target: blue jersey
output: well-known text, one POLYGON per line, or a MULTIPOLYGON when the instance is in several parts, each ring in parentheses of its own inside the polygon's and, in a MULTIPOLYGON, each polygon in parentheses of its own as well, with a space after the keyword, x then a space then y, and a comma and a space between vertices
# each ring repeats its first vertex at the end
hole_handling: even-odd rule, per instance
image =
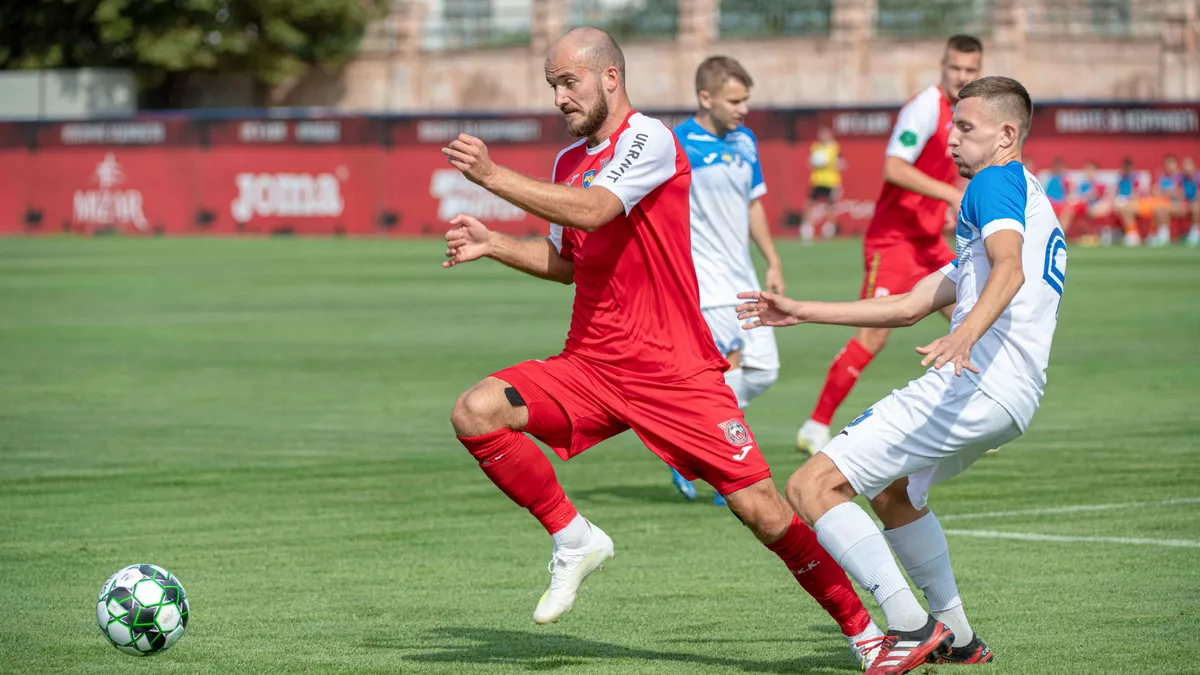
POLYGON ((1022 261, 1024 283, 1008 306, 972 349, 971 360, 981 371, 979 375, 964 371, 985 393, 1006 409, 1023 431, 1037 408, 1044 389, 1052 340, 1056 328, 1058 308, 1065 283, 1067 250, 1064 236, 1042 185, 1016 161, 983 169, 971 180, 964 194, 956 227, 957 259, 941 270, 957 284, 957 303, 952 319, 952 330, 956 330, 977 303, 991 270, 984 241, 997 232, 1012 229, 1023 236, 1022 261))
POLYGON ((701 308, 739 304, 737 292, 760 289, 749 251, 749 204, 766 193, 755 136, 744 126, 719 136, 710 133, 692 118, 676 127, 675 132, 693 167, 690 198, 691 246, 699 284, 701 308))
POLYGON ((1065 201, 1067 192, 1065 178, 1060 174, 1051 174, 1044 188, 1045 195, 1053 202, 1061 202, 1065 201))
POLYGON ((1195 172, 1190 174, 1184 172, 1182 179, 1183 190, 1185 199, 1189 201, 1194 201, 1197 196, 1197 186, 1200 179, 1200 172, 1195 172))
POLYGON ((1134 196, 1136 188, 1136 176, 1132 173, 1124 173, 1120 175, 1117 187, 1117 196, 1121 198, 1128 199, 1134 196))

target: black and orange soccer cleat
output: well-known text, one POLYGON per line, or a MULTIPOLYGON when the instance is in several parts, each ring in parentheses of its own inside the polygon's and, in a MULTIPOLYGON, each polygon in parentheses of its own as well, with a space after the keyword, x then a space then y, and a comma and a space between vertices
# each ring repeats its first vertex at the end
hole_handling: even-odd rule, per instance
POLYGON ((929 662, 939 664, 980 664, 992 662, 994 655, 990 648, 980 640, 976 633, 968 644, 960 647, 951 647, 949 653, 938 655, 931 655, 929 662))

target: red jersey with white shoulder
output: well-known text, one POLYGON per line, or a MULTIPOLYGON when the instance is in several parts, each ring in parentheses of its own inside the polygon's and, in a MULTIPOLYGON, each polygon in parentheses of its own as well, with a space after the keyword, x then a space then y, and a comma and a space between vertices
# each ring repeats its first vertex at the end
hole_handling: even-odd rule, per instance
MULTIPOLYGON (((955 184, 959 176, 948 146, 948 137, 952 127, 953 106, 938 86, 931 86, 915 96, 901 109, 886 151, 886 155, 901 158, 932 178, 950 184, 955 184)), ((868 244, 943 238, 947 204, 940 200, 923 196, 885 181, 865 238, 868 244)))
POLYGON ((583 140, 561 151, 556 160, 553 176, 554 182, 583 189, 607 189, 617 196, 624 206, 623 213, 590 234, 552 224, 550 238, 563 257, 574 262, 575 297, 571 323, 564 351, 604 367, 614 367, 641 377, 664 381, 680 380, 707 369, 726 369, 728 365, 716 349, 700 310, 698 284, 690 246, 690 164, 671 129, 659 121, 633 111, 609 140, 589 148, 583 140))

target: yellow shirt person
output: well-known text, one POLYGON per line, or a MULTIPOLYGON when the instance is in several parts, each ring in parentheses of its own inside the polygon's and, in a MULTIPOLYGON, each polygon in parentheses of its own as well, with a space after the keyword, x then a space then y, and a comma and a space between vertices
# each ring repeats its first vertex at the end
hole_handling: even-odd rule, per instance
POLYGON ((810 145, 810 187, 815 188, 826 188, 831 191, 841 186, 840 149, 837 142, 831 139, 827 141, 816 140, 810 145))

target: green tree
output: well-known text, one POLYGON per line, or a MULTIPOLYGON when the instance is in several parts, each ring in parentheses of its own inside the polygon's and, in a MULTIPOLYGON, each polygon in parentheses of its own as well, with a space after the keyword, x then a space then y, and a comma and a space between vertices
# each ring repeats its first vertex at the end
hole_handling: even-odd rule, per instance
POLYGON ((334 69, 352 56, 370 20, 385 13, 389 0, 27 0, 0 3, 0 69, 65 69, 85 67, 127 67, 137 72, 150 105, 170 105, 172 94, 190 72, 198 71, 248 73, 265 86, 277 85, 301 75, 316 65, 334 69))

